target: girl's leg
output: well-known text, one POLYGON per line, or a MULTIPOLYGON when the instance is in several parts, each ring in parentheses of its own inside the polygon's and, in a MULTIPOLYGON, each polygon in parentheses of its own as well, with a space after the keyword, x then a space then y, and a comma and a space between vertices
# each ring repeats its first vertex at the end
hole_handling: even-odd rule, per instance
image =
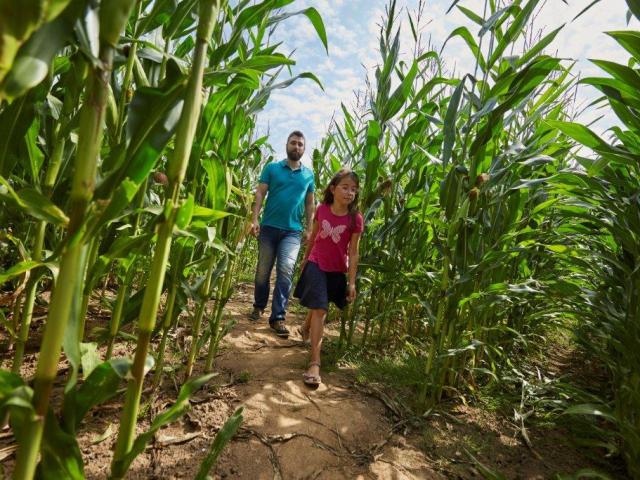
POLYGON ((312 309, 311 311, 310 309, 307 313, 306 317, 301 329, 302 333, 303 339, 304 340, 308 339, 311 326, 312 309))
POLYGON ((320 356, 324 326, 324 322, 327 312, 325 309, 312 309, 308 317, 310 321, 310 335, 311 355, 310 364, 307 373, 310 375, 319 375, 320 371, 320 356))

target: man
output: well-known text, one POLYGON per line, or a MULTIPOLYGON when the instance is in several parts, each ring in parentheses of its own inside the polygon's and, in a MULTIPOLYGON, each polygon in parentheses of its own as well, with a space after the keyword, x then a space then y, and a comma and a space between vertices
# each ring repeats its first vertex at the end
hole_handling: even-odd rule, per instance
POLYGON ((249 317, 253 321, 259 320, 267 304, 270 287, 270 276, 275 261, 276 267, 276 282, 273 290, 271 312, 269 320, 270 325, 277 335, 284 338, 288 338, 289 332, 285 325, 285 315, 292 283, 292 277, 302 237, 307 241, 312 230, 314 203, 314 176, 312 171, 300 163, 305 150, 305 138, 302 132, 294 131, 288 136, 286 148, 287 154, 286 159, 268 164, 263 170, 256 190, 251 229, 251 233, 258 238, 259 245, 258 260, 255 278, 255 288, 253 310, 249 317), (266 204, 264 213, 259 223, 259 214, 266 195, 266 204), (303 234, 302 214, 304 209, 307 226, 303 234))

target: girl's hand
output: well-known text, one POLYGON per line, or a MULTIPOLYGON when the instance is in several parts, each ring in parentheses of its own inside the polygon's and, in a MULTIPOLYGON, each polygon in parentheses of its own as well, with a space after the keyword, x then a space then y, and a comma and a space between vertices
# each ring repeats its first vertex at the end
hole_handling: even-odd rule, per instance
POLYGON ((356 296, 356 289, 355 285, 350 284, 347 288, 347 302, 351 303, 355 300, 356 296))

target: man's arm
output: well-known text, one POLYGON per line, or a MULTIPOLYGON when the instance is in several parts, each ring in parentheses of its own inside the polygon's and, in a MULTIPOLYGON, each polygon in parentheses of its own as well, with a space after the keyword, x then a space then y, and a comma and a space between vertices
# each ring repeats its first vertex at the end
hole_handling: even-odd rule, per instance
POLYGON ((312 219, 312 223, 313 227, 310 233, 309 240, 306 245, 302 260, 300 264, 300 269, 302 270, 307 262, 317 235, 319 228, 318 221, 312 219))
POLYGON ((304 238, 305 242, 309 242, 314 225, 314 219, 315 205, 314 196, 313 192, 308 192, 305 198, 305 204, 306 228, 304 234, 304 238))
POLYGON ((255 198, 252 211, 252 215, 251 234, 257 237, 260 231, 259 216, 262 206, 263 202, 268 190, 268 184, 264 183, 259 183, 256 189, 255 198))

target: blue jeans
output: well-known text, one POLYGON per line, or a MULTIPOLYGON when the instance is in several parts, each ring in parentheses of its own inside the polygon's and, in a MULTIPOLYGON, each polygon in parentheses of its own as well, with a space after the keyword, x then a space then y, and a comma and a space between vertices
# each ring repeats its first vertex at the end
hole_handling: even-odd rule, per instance
POLYGON ((281 229, 269 226, 262 225, 258 238, 259 247, 258 256, 258 261, 255 278, 254 307, 264 310, 268 301, 270 286, 270 276, 275 261, 276 265, 276 280, 272 298, 271 314, 269 319, 270 323, 285 318, 286 310, 292 283, 292 278, 301 242, 301 232, 281 229))

